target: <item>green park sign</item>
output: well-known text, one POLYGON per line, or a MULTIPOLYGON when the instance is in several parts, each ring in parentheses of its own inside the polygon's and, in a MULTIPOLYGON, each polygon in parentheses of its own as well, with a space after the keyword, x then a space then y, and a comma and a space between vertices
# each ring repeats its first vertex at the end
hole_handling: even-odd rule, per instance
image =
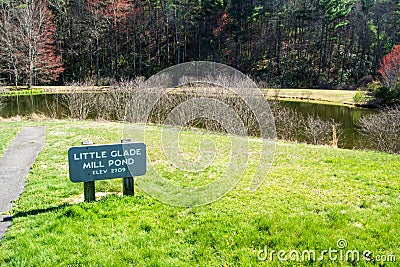
POLYGON ((92 182, 98 180, 103 180, 107 179, 131 177, 144 175, 146 172, 146 145, 143 143, 138 143, 132 142, 130 143, 124 143, 104 145, 88 145, 71 147, 68 151, 69 172, 70 180, 73 182, 92 182))

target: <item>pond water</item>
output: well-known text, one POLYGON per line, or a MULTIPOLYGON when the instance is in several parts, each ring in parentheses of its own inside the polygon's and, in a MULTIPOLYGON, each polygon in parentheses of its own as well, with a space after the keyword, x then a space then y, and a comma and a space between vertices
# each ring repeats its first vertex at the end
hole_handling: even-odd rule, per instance
POLYGON ((284 106, 293 109, 305 116, 305 117, 309 115, 313 116, 317 116, 324 120, 333 120, 338 123, 340 123, 343 130, 342 140, 339 140, 339 146, 345 148, 351 149, 359 146, 362 139, 359 132, 357 130, 357 124, 359 120, 362 116, 366 116, 377 112, 377 110, 362 108, 333 105, 322 104, 303 102, 281 101, 279 102, 284 106))
POLYGON ((0 117, 7 118, 19 115, 24 116, 29 115, 33 113, 42 114, 50 116, 55 107, 57 110, 57 117, 60 118, 65 117, 66 111, 66 107, 61 104, 61 95, 56 95, 48 94, 46 95, 20 96, 15 96, 5 97, 0 105, 0 117))
MULTIPOLYGON (((344 131, 342 138, 339 144, 340 147, 347 148, 353 148, 357 146, 357 142, 361 139, 359 134, 356 129, 357 123, 361 116, 368 115, 376 112, 375 110, 356 108, 352 108, 344 106, 331 105, 303 102, 281 101, 280 103, 284 106, 297 111, 305 116, 309 115, 318 116, 324 120, 333 120, 336 122, 340 123, 344 131)), ((67 111, 67 107, 61 103, 61 95, 37 95, 33 96, 20 96, 6 97, 0 107, 0 117, 10 117, 18 115, 29 115, 33 113, 41 113, 48 116, 54 116, 55 113, 57 118, 61 118, 66 117, 67 111)))

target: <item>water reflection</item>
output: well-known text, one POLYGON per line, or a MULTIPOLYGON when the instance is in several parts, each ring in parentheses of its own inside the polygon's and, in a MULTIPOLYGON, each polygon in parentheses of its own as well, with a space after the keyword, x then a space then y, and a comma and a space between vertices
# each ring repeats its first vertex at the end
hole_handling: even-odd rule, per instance
POLYGON ((280 103, 284 106, 295 110, 306 117, 309 115, 314 116, 318 116, 324 120, 333 120, 336 122, 340 123, 342 128, 344 132, 342 138, 339 145, 340 147, 349 148, 353 148, 358 146, 358 142, 362 139, 357 129, 357 124, 360 118, 367 115, 377 112, 376 110, 360 108, 351 108, 346 106, 342 106, 322 104, 303 102, 280 101, 280 103))

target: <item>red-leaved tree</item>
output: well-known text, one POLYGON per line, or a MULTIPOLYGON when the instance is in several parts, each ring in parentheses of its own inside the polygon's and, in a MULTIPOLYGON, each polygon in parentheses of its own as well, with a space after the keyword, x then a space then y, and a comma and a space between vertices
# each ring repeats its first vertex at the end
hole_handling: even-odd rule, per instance
POLYGON ((60 74, 64 71, 62 64, 61 56, 57 55, 56 51, 55 40, 56 28, 54 15, 48 8, 44 1, 38 1, 39 5, 38 8, 41 13, 39 18, 37 19, 41 20, 42 24, 38 23, 37 34, 37 42, 36 47, 37 51, 35 63, 36 66, 34 70, 36 78, 41 82, 47 83, 58 79, 60 74))
POLYGON ((58 79, 59 75, 63 72, 61 57, 56 54, 55 38, 56 26, 54 20, 54 16, 47 6, 47 2, 42 0, 26 1, 10 1, 7 6, 3 5, 1 10, 2 14, 0 25, 0 46, 2 46, 1 53, 3 57, 1 63, 1 69, 10 69, 13 71, 7 71, 15 76, 15 86, 21 80, 30 87, 34 84, 41 83, 47 83, 58 79))
POLYGON ((131 1, 127 0, 88 0, 87 3, 89 11, 102 16, 106 19, 108 23, 114 27, 116 27, 118 23, 124 21, 127 17, 129 13, 131 6, 132 6, 131 1))
POLYGON ((388 87, 393 88, 395 87, 400 78, 400 45, 396 45, 392 50, 392 51, 383 58, 378 71, 381 75, 383 84, 388 87))

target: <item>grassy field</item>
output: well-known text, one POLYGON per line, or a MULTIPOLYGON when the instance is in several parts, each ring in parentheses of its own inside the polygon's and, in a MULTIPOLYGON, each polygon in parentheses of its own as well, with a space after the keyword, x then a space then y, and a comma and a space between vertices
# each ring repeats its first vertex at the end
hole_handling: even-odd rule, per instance
MULTIPOLYGON (((382 262, 393 254, 398 262, 400 251, 400 233, 398 229, 400 218, 400 156, 374 152, 345 150, 318 146, 278 142, 273 168, 261 187, 254 193, 247 190, 256 167, 251 161, 242 181, 221 200, 204 206, 187 208, 169 206, 154 199, 135 186, 135 197, 120 197, 122 188, 120 179, 96 182, 97 192, 108 192, 107 196, 94 203, 81 203, 84 185, 71 183, 68 177, 67 150, 70 146, 79 145, 82 140, 92 139, 96 144, 120 142, 123 124, 102 122, 48 121, 44 122, 0 122, 0 143, 5 146, 20 127, 30 125, 48 125, 46 145, 30 172, 25 191, 16 202, 12 212, 13 224, 0 244, 0 266, 398 266, 395 262, 382 262), (316 253, 315 261, 300 257, 298 262, 295 252, 312 251, 316 253), (360 256, 359 262, 353 256, 346 259, 347 251, 359 250, 360 256), (364 260, 361 255, 365 249, 371 251, 370 261, 364 260), (340 239, 346 240, 347 246, 340 250, 337 243, 340 239), (327 251, 336 249, 336 259, 328 257, 327 251), (278 260, 278 250, 286 253, 286 260, 278 260)), ((209 182, 224 170, 229 159, 229 149, 220 149, 214 164, 199 175, 183 173, 172 166, 164 159, 158 142, 162 128, 153 126, 145 133, 149 156, 154 165, 175 183, 192 186, 202 185, 206 176, 209 182)), ((227 136, 195 130, 182 133, 183 139, 192 143, 193 148, 188 147, 185 153, 190 157, 195 156, 199 142, 205 138, 218 141, 217 148, 223 148, 230 144, 227 136)), ((250 140, 250 153, 262 144, 256 138, 250 140)))
POLYGON ((272 97, 278 97, 279 99, 292 100, 298 100, 296 101, 307 100, 319 103, 327 103, 345 105, 350 105, 350 106, 355 104, 353 97, 354 97, 357 91, 353 90, 333 90, 311 89, 263 89, 267 92, 267 96, 272 97))

